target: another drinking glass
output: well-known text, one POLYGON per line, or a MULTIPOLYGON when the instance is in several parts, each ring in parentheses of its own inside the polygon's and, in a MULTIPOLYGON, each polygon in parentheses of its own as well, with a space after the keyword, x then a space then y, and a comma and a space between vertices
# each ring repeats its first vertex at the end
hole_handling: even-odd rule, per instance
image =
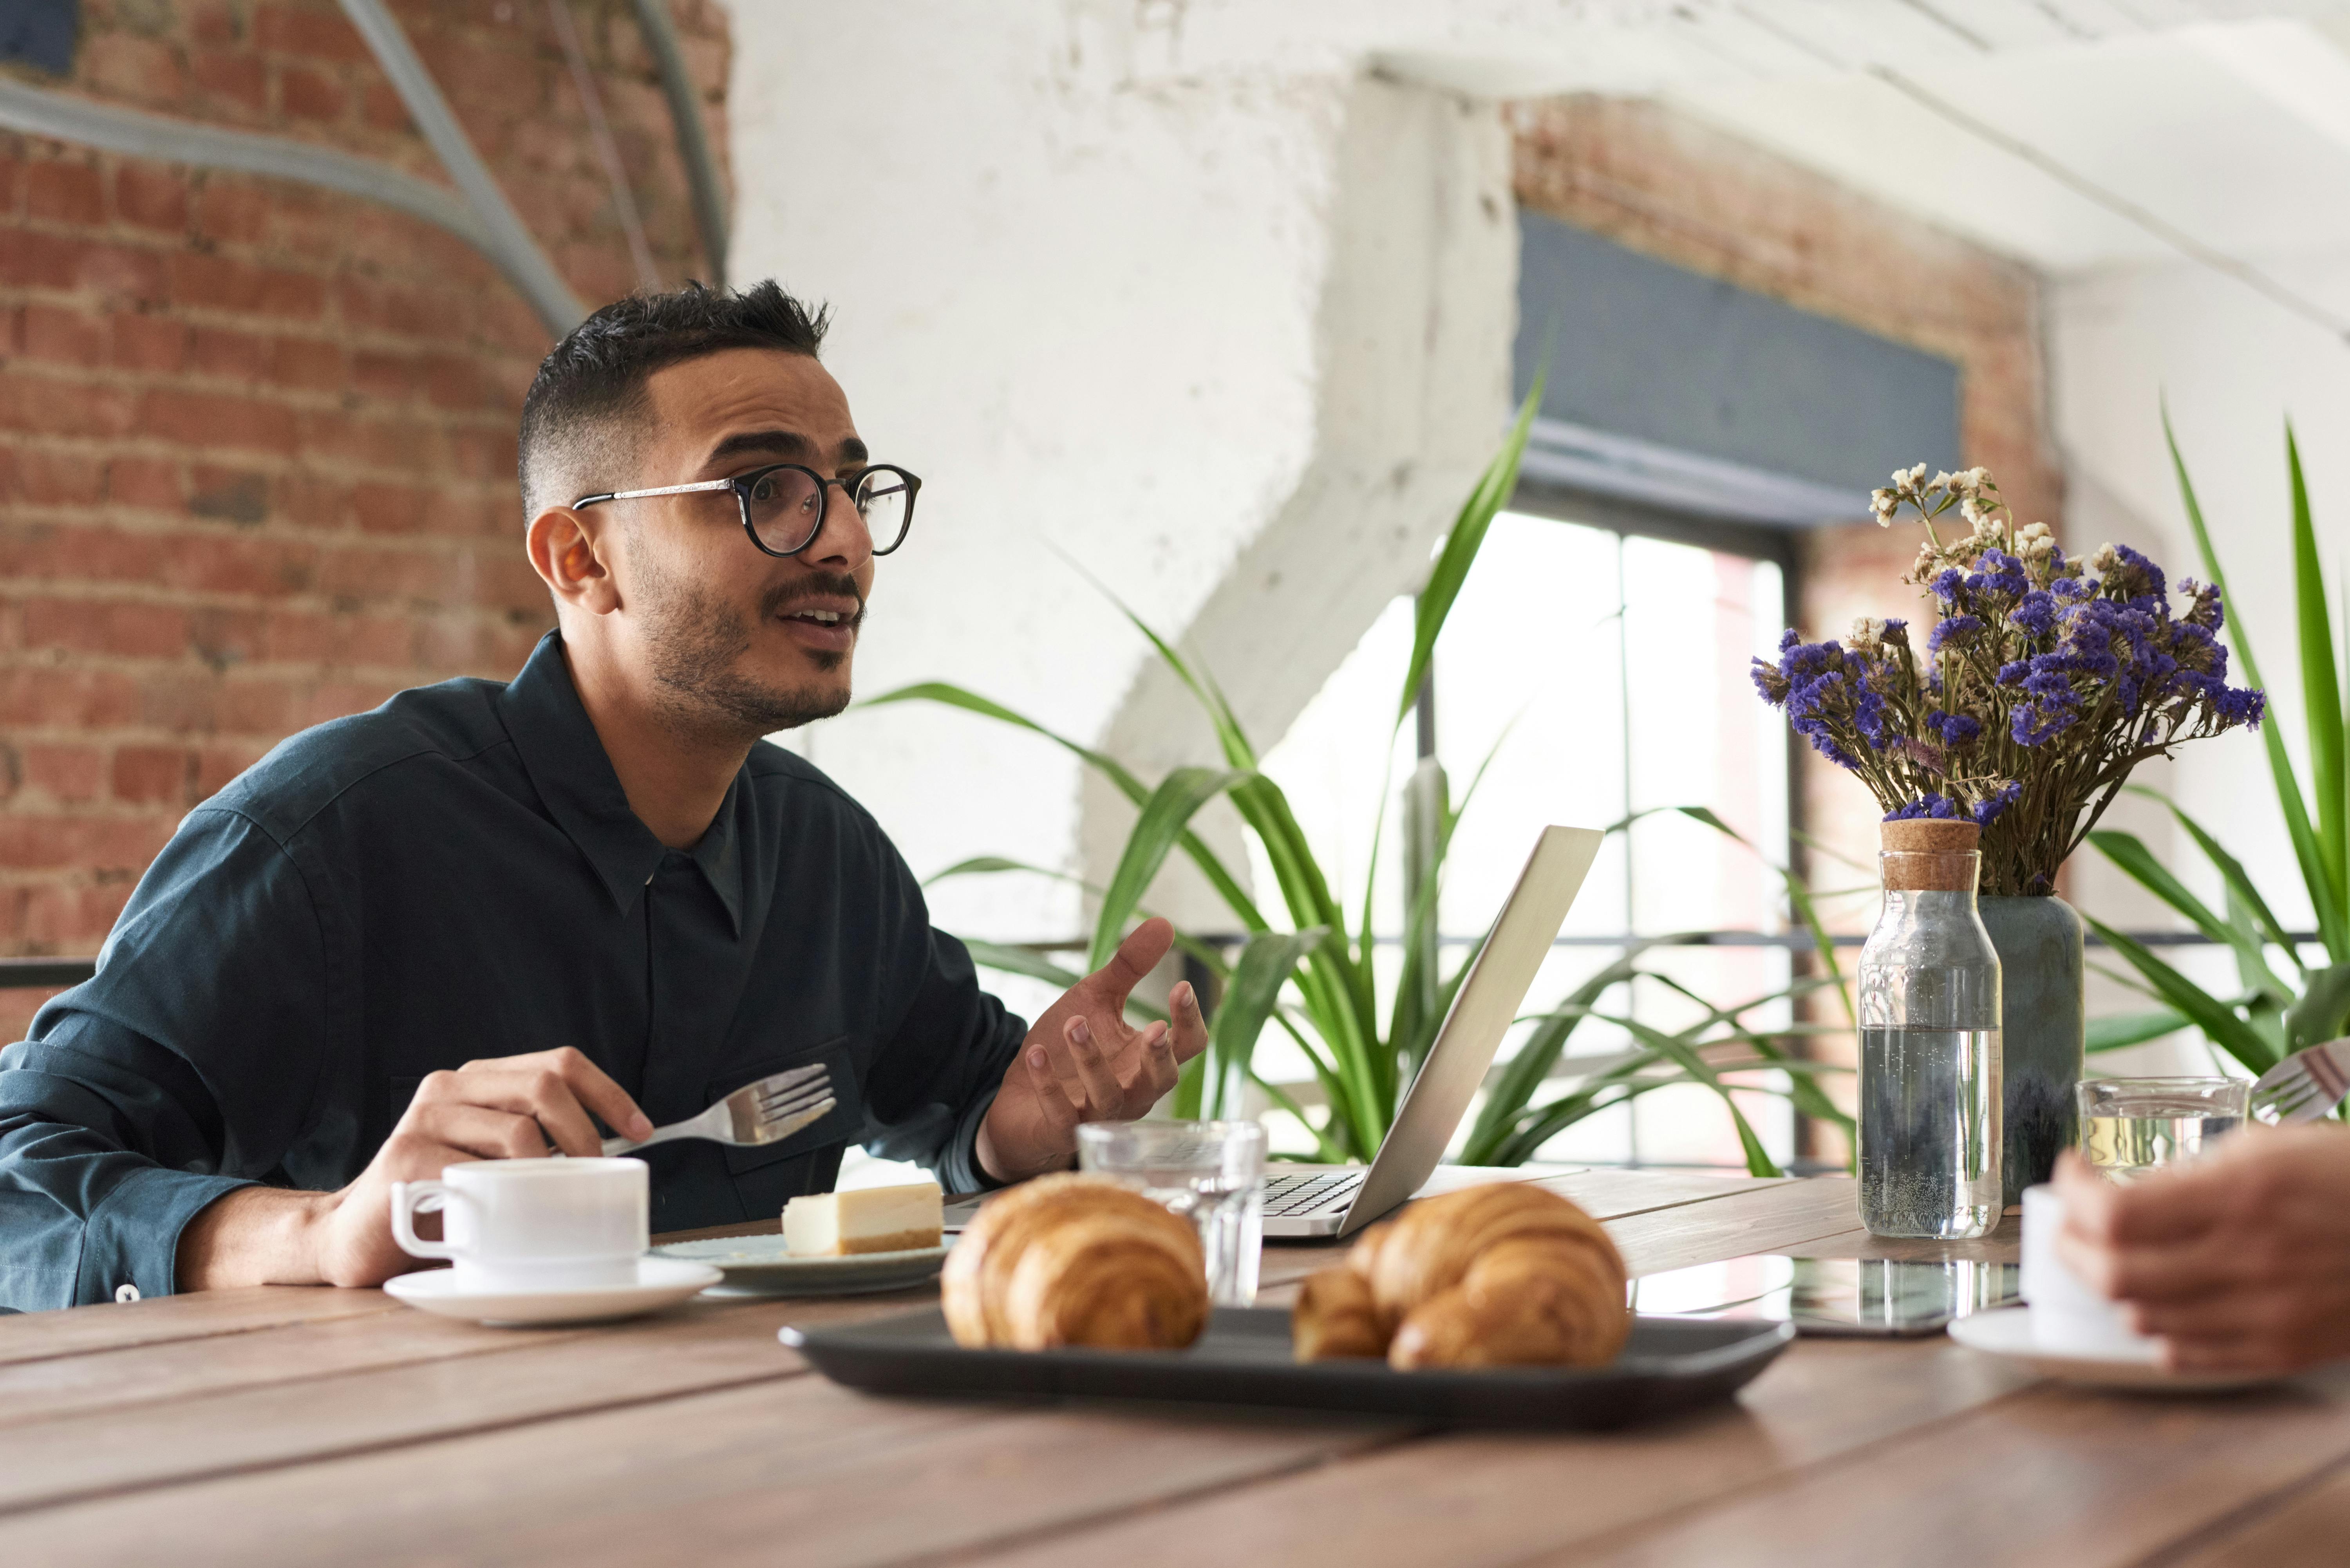
POLYGON ((2181 1077, 2099 1078, 2077 1085, 2084 1156, 2105 1178, 2120 1182, 2132 1181, 2160 1167, 2197 1157, 2211 1140, 2240 1129, 2248 1116, 2251 1082, 2232 1077, 2181 1077))
POLYGON ((1254 1121, 1139 1121, 1085 1124, 1077 1129, 1080 1168, 1130 1187, 1192 1222, 1200 1236, 1211 1302, 1219 1305, 1253 1305, 1259 1276, 1266 1144, 1265 1128, 1254 1121))

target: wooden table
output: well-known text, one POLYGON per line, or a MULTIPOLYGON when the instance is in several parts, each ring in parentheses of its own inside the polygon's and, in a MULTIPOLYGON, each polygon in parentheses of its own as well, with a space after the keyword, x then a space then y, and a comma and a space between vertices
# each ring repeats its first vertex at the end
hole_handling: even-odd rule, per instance
MULTIPOLYGON (((2180 1401, 2110 1397, 2046 1383, 1948 1342, 1803 1341, 1728 1407, 1606 1436, 1427 1432, 1390 1421, 1100 1406, 1016 1407, 872 1399, 829 1385, 777 1344, 775 1329, 905 1310, 933 1291, 830 1302, 701 1302, 634 1324, 578 1330, 500 1331, 427 1316, 370 1291, 257 1289, 0 1319, 0 1563, 91 1563, 1066 1564, 1070 1568, 1296 1563, 1347 1568, 1441 1563, 1926 1565, 2258 1565, 2350 1562, 2350 1376, 2324 1373, 2263 1393, 2180 1401)), ((1638 1272, 1768 1250, 1823 1256, 1885 1255, 1856 1224, 1850 1184, 1596 1171, 1545 1179, 1605 1219, 1638 1272)), ((1265 1258, 1270 1300, 1333 1256, 1327 1249, 1276 1247, 1265 1258)), ((1970 1254, 2010 1255, 1997 1237, 1970 1254)))

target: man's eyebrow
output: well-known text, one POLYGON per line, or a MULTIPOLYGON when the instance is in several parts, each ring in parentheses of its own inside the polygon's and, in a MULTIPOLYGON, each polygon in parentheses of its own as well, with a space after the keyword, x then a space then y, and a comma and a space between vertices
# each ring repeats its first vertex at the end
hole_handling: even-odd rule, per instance
MULTIPOLYGON (((819 461, 823 455, 814 441, 802 433, 780 429, 739 432, 723 439, 708 454, 706 465, 745 455, 769 455, 788 461, 809 462, 819 461)), ((861 439, 852 436, 840 442, 839 462, 844 464, 861 464, 868 461, 868 450, 861 439)))
POLYGON ((733 433, 718 442, 707 456, 706 462, 715 462, 730 457, 749 454, 775 454, 789 460, 806 460, 817 455, 814 442, 802 433, 778 429, 733 433))

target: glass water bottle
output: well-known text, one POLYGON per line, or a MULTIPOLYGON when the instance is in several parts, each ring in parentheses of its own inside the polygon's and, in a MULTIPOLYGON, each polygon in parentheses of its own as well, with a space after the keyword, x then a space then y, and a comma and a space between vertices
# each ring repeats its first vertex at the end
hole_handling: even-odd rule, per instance
POLYGON ((1868 1231, 1880 1236, 1952 1239, 1983 1236, 1998 1226, 2002 1200, 2001 964, 1977 911, 1978 829, 1971 822, 1921 819, 1884 823, 1880 860, 1885 902, 1861 958, 1859 979, 1858 1161, 1860 1213, 1868 1231))

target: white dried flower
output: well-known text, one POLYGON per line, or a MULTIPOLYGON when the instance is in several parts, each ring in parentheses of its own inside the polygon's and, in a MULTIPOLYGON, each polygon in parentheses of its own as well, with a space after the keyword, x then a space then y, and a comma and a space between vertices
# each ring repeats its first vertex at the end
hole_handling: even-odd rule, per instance
POLYGON ((1951 488, 1955 477, 1946 471, 1937 472, 1926 487, 1930 490, 1943 490, 1951 488))
POLYGON ((2099 545, 2090 557, 2090 566, 2101 574, 2114 571, 2120 564, 2119 557, 2115 546, 2110 542, 2099 545))
POLYGON ((1851 649, 1858 652, 1874 652, 1881 648, 1887 621, 1879 618, 1860 617, 1853 622, 1848 641, 1851 649))
POLYGON ((2043 522, 2034 522, 2017 530, 2016 538, 2021 544, 2051 539, 2051 531, 2043 522))
POLYGON ((1906 483, 1910 486, 1915 487, 1924 480, 1927 471, 1926 464, 1919 462, 1909 470, 1906 477, 1906 483))
POLYGON ((1960 477, 1969 487, 1979 490, 1991 484, 1991 474, 1985 467, 1977 466, 1964 472, 1960 477))

